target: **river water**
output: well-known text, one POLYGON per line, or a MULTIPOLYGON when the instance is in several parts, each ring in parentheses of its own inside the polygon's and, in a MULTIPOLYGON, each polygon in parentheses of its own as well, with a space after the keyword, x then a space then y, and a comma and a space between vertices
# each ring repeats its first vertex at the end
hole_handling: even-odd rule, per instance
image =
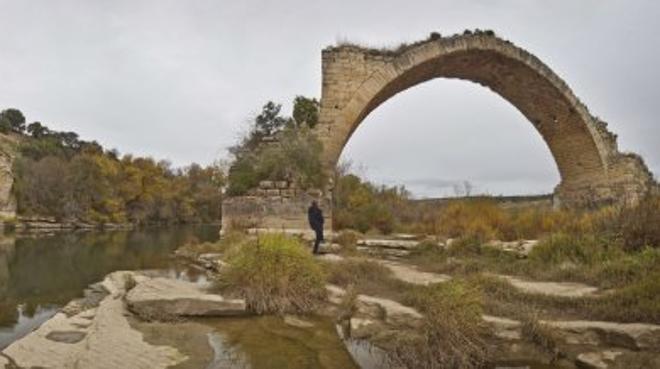
MULTIPOLYGON (((128 231, 94 232, 74 232, 43 236, 0 236, 0 350, 27 334, 52 316, 63 306, 73 299, 81 297, 86 287, 103 279, 108 273, 119 270, 165 269, 174 277, 195 281, 206 278, 203 274, 176 261, 172 256, 173 250, 188 242, 214 241, 218 239, 218 226, 187 226, 128 231)), ((348 341, 342 342, 333 323, 326 319, 308 318, 314 323, 312 328, 291 327, 276 317, 209 319, 188 322, 186 330, 177 328, 172 325, 157 326, 145 324, 142 328, 146 340, 156 344, 190 345, 189 350, 205 347, 194 359, 176 368, 205 368, 300 369, 307 368, 344 369, 359 368, 370 369, 383 368, 382 363, 368 347, 348 341), (199 337, 203 342, 194 346, 190 337, 199 337), (159 333, 150 335, 148 330, 159 328, 159 333), (163 328, 168 334, 163 337, 163 328)), ((530 363, 509 363, 501 367, 540 369, 551 368, 530 363)))
POLYGON ((188 226, 130 231, 61 233, 48 236, 13 236, 5 235, 0 238, 0 350, 26 334, 55 314, 57 310, 73 299, 80 297, 87 286, 103 279, 105 275, 116 270, 167 269, 173 274, 191 279, 202 277, 192 274, 190 269, 176 263, 171 257, 171 252, 184 243, 194 241, 212 241, 218 239, 218 226, 188 226))

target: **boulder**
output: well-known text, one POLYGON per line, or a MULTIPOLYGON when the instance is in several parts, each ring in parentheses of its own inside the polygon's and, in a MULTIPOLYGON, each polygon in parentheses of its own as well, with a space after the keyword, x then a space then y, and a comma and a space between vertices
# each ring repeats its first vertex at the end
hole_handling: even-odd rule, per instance
POLYGON ((149 319, 162 317, 191 316, 229 316, 246 314, 246 305, 243 299, 227 299, 217 294, 208 293, 200 286, 194 283, 180 280, 163 278, 147 278, 142 280, 136 281, 136 285, 126 295, 125 299, 130 310, 141 316, 149 319))

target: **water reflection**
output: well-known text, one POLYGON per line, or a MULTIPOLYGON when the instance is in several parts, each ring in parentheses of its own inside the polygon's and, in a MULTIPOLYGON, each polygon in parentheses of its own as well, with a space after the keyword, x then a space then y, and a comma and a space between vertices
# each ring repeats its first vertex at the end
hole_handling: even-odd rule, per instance
POLYGON ((214 359, 206 369, 222 369, 226 368, 239 369, 247 368, 258 369, 262 368, 277 369, 303 369, 307 368, 330 369, 344 369, 359 368, 347 350, 335 330, 334 325, 329 319, 306 317, 307 321, 313 323, 313 327, 295 327, 285 324, 281 318, 273 316, 227 319, 205 319, 202 323, 213 328, 213 332, 209 336, 209 343, 214 351, 214 359))
POLYGON ((182 244, 193 240, 212 241, 217 239, 218 228, 210 226, 174 227, 166 229, 151 229, 136 231, 65 233, 41 237, 16 237, 4 235, 0 239, 0 349, 4 347, 41 324, 56 312, 58 308, 75 298, 81 297, 84 290, 89 284, 99 281, 108 273, 118 270, 156 269, 167 268, 172 274, 179 275, 190 273, 188 269, 176 264, 170 256, 172 251, 182 244))

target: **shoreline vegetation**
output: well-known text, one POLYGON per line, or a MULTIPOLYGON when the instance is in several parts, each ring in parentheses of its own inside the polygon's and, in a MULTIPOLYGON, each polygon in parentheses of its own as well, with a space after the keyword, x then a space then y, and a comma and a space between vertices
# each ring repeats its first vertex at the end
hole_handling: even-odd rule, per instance
MULTIPOLYGON (((126 299, 152 308, 145 324, 162 316, 167 324, 179 324, 187 305, 171 301, 175 288, 201 298, 203 303, 225 304, 228 311, 257 315, 321 315, 332 317, 350 339, 364 340, 383 352, 384 359, 391 367, 415 369, 480 369, 500 360, 530 360, 561 368, 602 368, 598 362, 616 363, 612 368, 643 369, 660 365, 660 194, 649 194, 633 206, 607 206, 591 209, 553 209, 544 202, 530 206, 504 206, 489 196, 471 197, 466 183, 464 199, 415 201, 404 187, 378 186, 350 173, 350 165, 340 165, 334 177, 333 222, 338 234, 324 249, 331 255, 313 256, 306 239, 277 233, 250 234, 244 229, 225 229, 220 241, 185 244, 174 253, 207 272, 213 288, 207 291, 186 282, 159 279, 135 274, 122 285, 126 299), (396 253, 374 252, 374 236, 395 245, 400 233, 406 233, 405 246, 394 246, 396 253)), ((321 147, 310 131, 318 121, 318 101, 297 96, 292 117, 282 117, 280 105, 268 102, 254 119, 245 137, 229 151, 234 159, 225 177, 219 167, 191 166, 181 170, 171 169, 168 163, 107 151, 95 142, 80 141, 73 132, 54 132, 37 122, 28 125, 13 111, 2 116, 9 134, 20 137, 14 168, 17 174, 15 188, 19 214, 44 214, 57 222, 70 219, 92 224, 170 224, 218 219, 224 184, 229 196, 242 196, 262 180, 287 180, 302 187, 318 188, 327 181, 320 165, 321 147)))
POLYGON ((309 272, 316 287, 323 284, 337 287, 344 291, 330 314, 341 324, 348 325, 354 337, 366 340, 385 352, 390 365, 411 368, 483 368, 497 360, 531 360, 561 368, 592 367, 583 363, 585 350, 613 350, 620 353, 626 368, 651 368, 660 358, 653 349, 639 347, 622 336, 615 340, 608 329, 625 331, 627 323, 660 327, 660 234, 658 229, 660 197, 650 195, 632 208, 605 208, 577 213, 527 209, 503 209, 486 199, 454 201, 437 212, 444 225, 438 232, 405 236, 417 240, 406 255, 391 257, 370 255, 359 240, 385 236, 364 234, 350 229, 340 230, 333 240, 336 246, 329 248, 337 257, 313 259, 307 244, 295 237, 268 233, 250 236, 239 230, 231 230, 220 242, 184 245, 179 251, 194 261, 198 255, 223 261, 213 267, 218 269, 218 288, 225 293, 232 290, 250 301, 251 311, 258 314, 315 313, 328 314, 327 308, 319 308, 320 295, 313 309, 291 308, 300 297, 297 293, 308 290, 309 272), (365 316, 364 299, 384 299, 419 312, 422 318, 408 317, 402 323, 381 307, 365 316), (567 295, 521 290, 509 278, 535 283, 590 287, 584 294, 567 295), (447 276, 448 281, 419 285, 402 280, 387 266, 392 263, 435 276, 447 276), (497 235, 535 235, 534 247, 524 253, 501 249, 497 235), (569 336, 574 323, 594 325, 593 332, 605 329, 597 344, 583 336, 569 336), (507 330, 501 331, 501 324, 514 326, 522 352, 510 352, 511 344, 500 336, 513 334, 507 330))
POLYGON ((7 109, 0 112, 0 134, 4 135, 3 151, 11 153, 14 182, 11 191, 16 203, 17 218, 4 220, 7 225, 33 222, 36 229, 40 222, 46 227, 50 224, 61 224, 68 228, 136 226, 151 224, 161 225, 220 221, 221 214, 222 188, 225 183, 225 177, 219 163, 204 167, 196 164, 174 169, 169 162, 164 160, 158 161, 150 157, 137 157, 130 154, 121 155, 116 149, 107 149, 95 141, 81 140, 76 132, 62 132, 52 130, 40 122, 27 123, 22 113, 16 109, 7 109))

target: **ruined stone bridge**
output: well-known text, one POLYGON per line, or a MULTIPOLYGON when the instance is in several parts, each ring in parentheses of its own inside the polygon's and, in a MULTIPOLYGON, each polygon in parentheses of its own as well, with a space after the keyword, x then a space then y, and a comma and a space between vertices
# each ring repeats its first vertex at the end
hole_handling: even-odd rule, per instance
MULTIPOLYGON (((427 40, 403 46, 396 50, 378 50, 349 45, 329 47, 322 52, 322 67, 323 79, 320 118, 315 130, 324 147, 323 162, 329 172, 334 169, 344 147, 356 129, 370 112, 398 93, 435 78, 455 78, 474 82, 491 89, 518 109, 536 129, 550 149, 559 170, 561 181, 555 189, 555 202, 562 206, 576 207, 605 203, 625 203, 634 202, 655 185, 654 178, 638 155, 618 152, 615 135, 607 130, 606 124, 591 114, 563 80, 535 56, 507 41, 490 34, 480 32, 448 37, 432 36, 427 40)), ((305 208, 310 198, 319 194, 299 194, 289 197, 264 189, 260 196, 229 200, 223 210, 227 222, 250 213, 255 226, 270 228, 305 228, 305 208)), ((331 209, 331 187, 322 195, 327 209, 331 209)))

